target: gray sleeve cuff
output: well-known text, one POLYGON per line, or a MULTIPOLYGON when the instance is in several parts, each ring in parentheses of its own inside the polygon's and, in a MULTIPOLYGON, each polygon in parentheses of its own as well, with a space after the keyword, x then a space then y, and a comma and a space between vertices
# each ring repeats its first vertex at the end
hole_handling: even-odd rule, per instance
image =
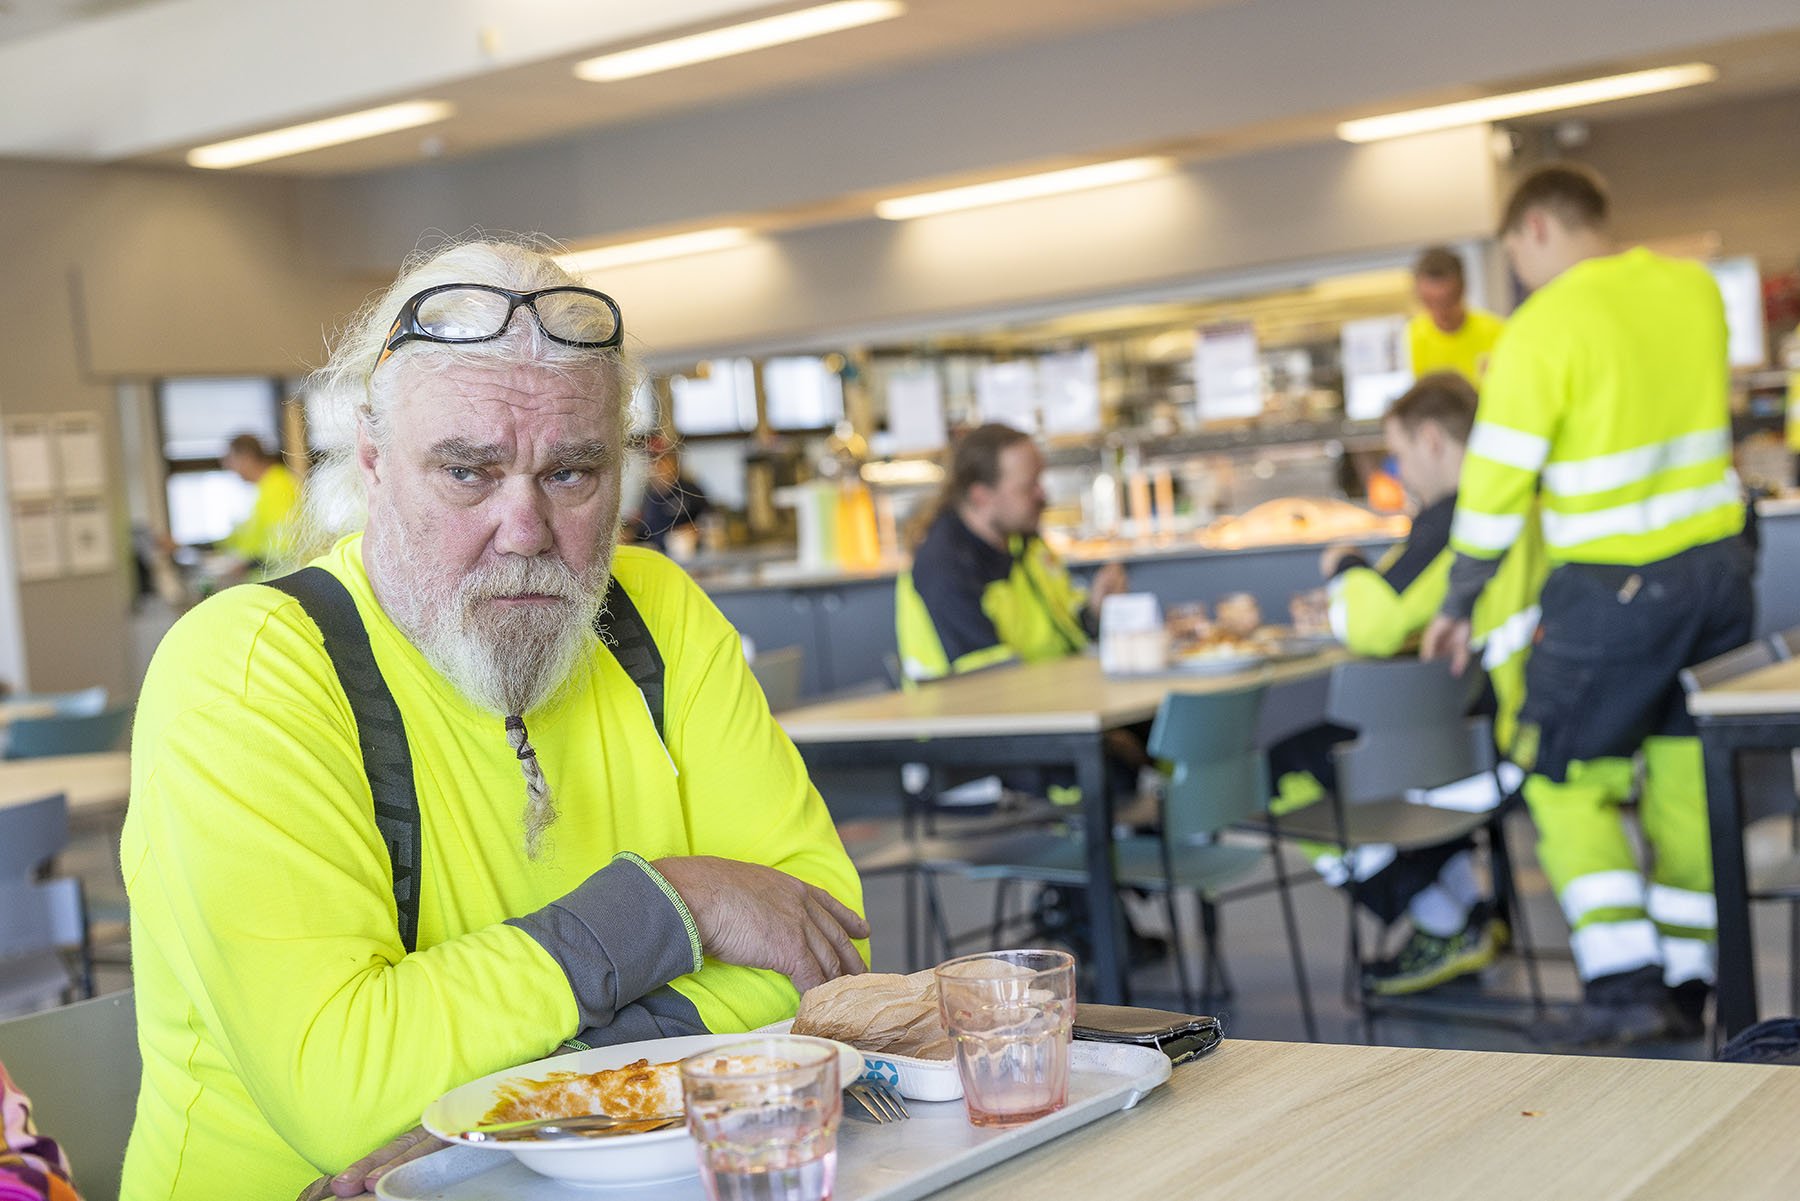
POLYGON ((532 936, 563 968, 576 999, 581 1027, 607 1027, 621 1010, 676 978, 699 969, 701 961, 693 920, 672 887, 647 863, 635 855, 623 854, 564 896, 533 913, 506 921, 532 936))
POLYGON ((1441 609, 1444 614, 1457 620, 1467 620, 1471 618, 1480 596, 1487 584, 1499 571, 1501 559, 1487 560, 1459 553, 1452 560, 1445 600, 1441 609))
POLYGON ((586 1027, 564 1045, 579 1050, 664 1038, 711 1033, 700 1017, 694 1003, 672 988, 666 986, 653 991, 637 1002, 621 1009, 606 1027, 586 1027))

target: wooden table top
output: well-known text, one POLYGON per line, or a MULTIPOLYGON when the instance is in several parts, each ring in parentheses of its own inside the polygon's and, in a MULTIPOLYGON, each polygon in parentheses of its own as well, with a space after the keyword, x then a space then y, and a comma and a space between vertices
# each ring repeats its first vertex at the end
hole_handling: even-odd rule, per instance
POLYGON ((798 744, 886 739, 972 737, 1020 734, 1068 734, 1091 733, 1149 720, 1170 692, 1206 693, 1317 676, 1350 656, 1342 649, 1230 674, 1213 676, 1181 671, 1129 677, 1105 676, 1096 657, 1084 655, 1033 664, 1003 667, 937 681, 920 688, 824 702, 788 710, 775 716, 791 739, 798 744))
POLYGON ((59 792, 67 794, 71 813, 124 807, 130 791, 130 760, 128 751, 109 752, 0 761, 0 809, 13 806, 59 792))
POLYGON ((1689 712, 1694 715, 1763 715, 1800 713, 1800 659, 1790 659, 1760 668, 1688 696, 1687 701, 1689 712))
POLYGON ((1785 1067, 1352 1046, 1227 1041, 1213 1056, 1176 1069, 1171 1080, 1132 1109, 1101 1120, 937 1194, 945 1201, 1018 1201, 1022 1198, 1089 1197, 1117 1201, 1161 1201, 1178 1196, 1230 1201, 1304 1198, 1308 1201, 1450 1201, 1483 1197, 1519 1201, 1648 1201, 1665 1198, 1792 1199, 1800 1190, 1800 1141, 1792 1133, 1800 1107, 1800 1070, 1785 1067))

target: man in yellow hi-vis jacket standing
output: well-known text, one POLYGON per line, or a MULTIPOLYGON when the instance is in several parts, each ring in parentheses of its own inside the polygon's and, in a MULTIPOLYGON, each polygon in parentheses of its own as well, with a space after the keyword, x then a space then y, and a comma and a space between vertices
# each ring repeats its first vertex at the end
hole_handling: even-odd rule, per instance
POLYGON ((1451 539, 1457 553, 1443 610, 1427 634, 1424 653, 1466 656, 1468 616, 1537 502, 1553 571, 1542 594, 1540 640, 1530 659, 1514 758, 1529 772, 1525 792, 1540 833, 1540 857, 1567 916, 1585 1004, 1568 1040, 1589 1045, 1698 1034, 1713 975, 1716 925, 1700 750, 1678 685, 1678 671, 1747 642, 1752 630, 1751 555, 1741 537, 1745 511, 1731 462, 1726 325, 1719 291, 1704 266, 1635 250, 1612 252, 1603 184, 1585 168, 1551 164, 1523 179, 1508 203, 1501 232, 1513 268, 1533 294, 1516 311, 1494 352, 1465 462, 1451 539), (1655 861, 1647 885, 1616 807, 1631 795, 1639 753, 1644 768, 1639 815, 1655 861))

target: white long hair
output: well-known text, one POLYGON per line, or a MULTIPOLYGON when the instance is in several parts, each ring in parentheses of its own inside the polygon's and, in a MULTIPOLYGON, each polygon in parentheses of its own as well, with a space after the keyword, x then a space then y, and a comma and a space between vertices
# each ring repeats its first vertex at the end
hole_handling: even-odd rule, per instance
POLYGON ((449 241, 412 253, 392 286, 360 308, 330 341, 328 361, 306 380, 311 439, 318 456, 305 481, 296 547, 301 561, 322 552, 343 535, 363 528, 367 519, 366 491, 357 460, 357 426, 365 426, 378 445, 384 444, 394 379, 402 370, 437 371, 458 365, 533 366, 582 373, 598 371, 611 387, 623 445, 628 404, 638 374, 635 358, 622 347, 601 350, 571 347, 545 337, 534 320, 517 314, 503 335, 491 341, 457 345, 414 342, 402 346, 376 376, 373 369, 401 307, 417 292, 447 283, 478 283, 520 291, 583 284, 553 260, 548 239, 502 240, 480 237, 449 241))

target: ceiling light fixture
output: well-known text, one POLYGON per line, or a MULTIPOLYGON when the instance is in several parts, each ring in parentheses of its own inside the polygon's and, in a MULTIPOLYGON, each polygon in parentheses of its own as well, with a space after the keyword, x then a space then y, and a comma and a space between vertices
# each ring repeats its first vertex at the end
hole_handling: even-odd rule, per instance
POLYGON ((1718 68, 1706 63, 1690 63, 1586 80, 1344 122, 1337 126, 1337 136, 1349 142, 1362 143, 1433 131, 1480 124, 1674 90, 1712 82, 1718 78, 1718 68))
POLYGON ((1102 187, 1143 179, 1169 170, 1170 160, 1160 157, 1143 157, 1108 162, 884 200, 875 205, 876 215, 889 220, 900 220, 1102 187))
POLYGON ((609 268, 729 249, 747 244, 751 235, 747 229, 736 227, 721 227, 682 234, 618 244, 556 256, 555 261, 571 274, 582 275, 609 268))
POLYGON ((575 73, 580 79, 596 82, 614 82, 740 54, 888 20, 903 15, 906 6, 898 0, 843 0, 588 59, 576 64, 575 73))
POLYGON ((434 123, 448 118, 455 111, 451 103, 417 99, 194 148, 186 154, 188 164, 197 168, 226 169, 284 157, 434 123))

